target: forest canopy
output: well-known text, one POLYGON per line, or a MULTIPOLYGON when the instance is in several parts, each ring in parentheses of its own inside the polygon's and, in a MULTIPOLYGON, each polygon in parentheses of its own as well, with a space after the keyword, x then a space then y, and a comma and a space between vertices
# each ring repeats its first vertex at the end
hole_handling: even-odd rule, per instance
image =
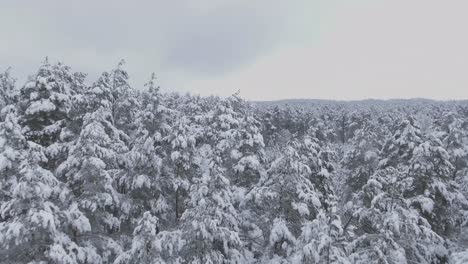
POLYGON ((8 69, 0 75, 0 263, 61 263, 65 264, 106 263, 384 263, 468 263, 468 101, 399 100, 346 102, 325 101, 247 102, 238 93, 226 98, 161 92, 154 73, 143 87, 131 87, 124 60, 91 83, 86 80, 86 74, 73 71, 68 65, 46 61, 20 86, 8 69))

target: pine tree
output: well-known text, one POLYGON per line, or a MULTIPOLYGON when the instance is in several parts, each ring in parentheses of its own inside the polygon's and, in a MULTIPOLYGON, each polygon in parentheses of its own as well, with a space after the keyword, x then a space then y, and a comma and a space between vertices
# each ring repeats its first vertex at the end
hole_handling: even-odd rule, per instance
MULTIPOLYGON (((82 263, 100 263, 101 259, 92 248, 78 246, 70 237, 67 232, 69 223, 78 227, 77 222, 70 218, 70 210, 65 210, 68 192, 65 186, 57 180, 51 172, 38 165, 48 161, 41 146, 29 141, 27 147, 24 151, 24 158, 19 165, 16 184, 10 186, 11 198, 1 204, 0 241, 2 257, 2 263, 65 263, 69 264, 82 263)), ((86 223, 80 227, 87 228, 86 223)))
POLYGON ((85 90, 85 97, 87 110, 86 112, 90 113, 95 111, 101 107, 111 109, 113 103, 115 99, 112 93, 111 75, 107 72, 103 72, 101 75, 89 88, 85 90))
POLYGON ((19 173, 19 165, 25 154, 24 151, 27 146, 27 142, 21 132, 21 128, 18 122, 15 109, 11 106, 2 109, 2 114, 4 111, 6 116, 4 121, 0 123, 0 172, 1 176, 0 183, 0 202, 4 202, 12 198, 12 187, 17 183, 17 176, 19 173))
POLYGON ((157 215, 162 226, 168 226, 172 219, 172 215, 169 217, 169 205, 167 201, 169 192, 172 186, 171 178, 162 176, 162 164, 164 157, 163 138, 171 128, 167 125, 169 111, 162 104, 162 99, 157 87, 155 85, 155 78, 153 74, 151 81, 147 84, 148 90, 144 92, 146 95, 143 99, 143 104, 144 108, 137 114, 137 120, 138 128, 134 136, 132 147, 130 151, 125 154, 127 162, 125 171, 118 179, 119 192, 125 194, 122 202, 125 206, 126 210, 125 214, 126 222, 125 227, 133 231, 133 221, 140 218, 145 211, 150 211, 152 214, 157 215))
POLYGON ((215 146, 214 150, 218 156, 223 156, 223 166, 229 168, 227 175, 235 186, 243 189, 254 184, 260 179, 260 175, 263 173, 264 151, 264 146, 263 137, 260 132, 260 123, 250 112, 248 108, 242 100, 234 96, 232 96, 217 103, 215 110, 209 116, 208 126, 204 134, 208 137, 206 141, 215 146))
POLYGON ((441 139, 443 144, 449 155, 450 162, 454 166, 452 174, 452 179, 457 180, 457 178, 464 175, 468 166, 468 135, 466 131, 468 126, 468 123, 455 114, 450 112, 442 117, 446 123, 441 128, 442 132, 441 139))
POLYGON ((194 182, 190 189, 190 198, 187 209, 184 213, 181 219, 181 225, 183 237, 187 241, 183 249, 182 256, 186 263, 246 263, 246 257, 241 240, 239 236, 239 217, 236 210, 233 205, 233 195, 229 181, 224 174, 225 170, 220 165, 220 159, 213 155, 210 147, 206 145, 200 150, 203 158, 200 166, 201 176, 193 179, 194 182))
POLYGON ((378 164, 380 151, 380 145, 378 135, 374 132, 376 127, 367 125, 362 128, 357 130, 354 136, 351 140, 352 149, 347 153, 344 159, 343 166, 353 174, 347 179, 347 184, 353 192, 359 191, 376 169, 378 164))
POLYGON ((185 116, 178 116, 172 126, 169 134, 163 138, 165 152, 166 150, 165 161, 166 166, 165 170, 170 178, 171 184, 171 188, 170 193, 171 199, 167 200, 173 209, 174 215, 173 219, 176 224, 185 209, 185 204, 187 196, 187 192, 190 187, 193 172, 196 168, 195 162, 194 164, 196 139, 199 132, 197 127, 185 116))
POLYGON ((342 224, 340 219, 336 212, 336 208, 335 206, 329 215, 325 211, 321 210, 313 221, 307 223, 302 227, 301 234, 297 241, 296 250, 291 261, 293 263, 350 263, 345 253, 343 239, 344 241, 342 224))
POLYGON ((449 159, 449 154, 443 147, 442 142, 435 137, 429 136, 425 141, 415 148, 408 174, 414 178, 414 183, 411 189, 406 194, 407 197, 411 197, 412 205, 419 209, 421 213, 428 221, 436 232, 440 235, 448 236, 455 233, 459 226, 463 221, 463 208, 468 206, 468 202, 464 196, 460 193, 458 186, 451 178, 454 168, 449 159))
POLYGON ((157 263, 166 263, 158 258, 156 254, 156 249, 154 246, 155 242, 158 240, 157 236, 159 227, 158 218, 153 216, 152 216, 150 212, 145 212, 142 217, 138 222, 133 233, 133 238, 132 242, 131 249, 121 254, 114 262, 116 264, 122 263, 123 264, 129 264, 136 263, 134 264, 157 263))
POLYGON ((59 136, 61 131, 64 126, 70 107, 70 97, 73 92, 72 87, 73 78, 69 67, 59 63, 52 65, 46 59, 37 72, 20 90, 19 106, 21 117, 20 121, 25 130, 25 134, 27 139, 46 147, 58 141, 59 136))
POLYGON ((414 119, 410 118, 411 119, 406 119, 400 122, 396 129, 395 133, 391 137, 386 140, 381 152, 382 152, 383 159, 379 163, 379 167, 383 168, 388 167, 403 167, 408 166, 413 154, 414 149, 423 142, 423 136, 418 126, 414 123, 414 119))
POLYGON ((246 204, 254 214, 258 214, 256 223, 261 229, 265 238, 270 237, 269 241, 275 241, 268 250, 270 257, 275 258, 278 256, 286 258, 293 252, 286 249, 281 245, 288 240, 288 248, 292 248, 294 239, 299 236, 302 225, 308 220, 313 220, 317 214, 322 205, 321 200, 322 194, 316 190, 310 179, 312 171, 297 149, 301 149, 301 142, 292 142, 282 150, 277 159, 273 161, 269 170, 261 179, 257 185, 247 194, 247 199, 246 204), (275 235, 275 231, 282 230, 281 233, 288 236, 282 238, 275 235))
POLYGON ((125 61, 121 60, 115 69, 111 71, 110 76, 111 91, 113 96, 112 107, 112 114, 116 127, 130 135, 135 131, 136 127, 135 119, 137 111, 139 107, 138 96, 137 91, 132 88, 129 83, 129 76, 125 69, 124 70, 125 61))
POLYGON ((99 108, 96 112, 87 114, 84 119, 84 126, 66 161, 59 166, 58 173, 67 183, 78 204, 78 208, 90 223, 92 229, 80 236, 80 243, 93 245, 98 251, 104 262, 107 262, 121 252, 121 247, 112 235, 119 231, 121 222, 120 215, 120 195, 116 190, 115 179, 120 167, 124 166, 120 154, 126 151, 125 145, 120 139, 121 132, 113 126, 111 112, 104 108, 99 108))
POLYGON ((351 259, 357 263, 436 263, 440 260, 446 258, 447 252, 444 246, 444 239, 431 230, 431 226, 417 210, 410 206, 410 202, 405 198, 405 194, 412 186, 414 179, 408 176, 404 170, 392 168, 387 168, 378 171, 372 175, 357 197, 357 204, 359 208, 355 213, 358 220, 358 224, 356 232, 357 236, 351 245, 351 259))
POLYGON ((13 78, 10 73, 11 68, 8 68, 5 72, 1 73, 0 74, 0 109, 1 109, 8 105, 17 103, 18 92, 15 87, 16 79, 13 78))

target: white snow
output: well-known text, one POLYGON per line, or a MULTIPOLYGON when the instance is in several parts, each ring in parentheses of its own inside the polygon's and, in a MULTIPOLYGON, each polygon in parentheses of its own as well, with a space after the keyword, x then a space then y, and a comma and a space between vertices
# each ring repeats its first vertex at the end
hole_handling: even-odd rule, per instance
POLYGON ((48 112, 53 111, 57 108, 56 107, 53 103, 48 100, 43 99, 39 101, 35 101, 26 109, 25 113, 28 115, 33 115, 40 112, 48 112))

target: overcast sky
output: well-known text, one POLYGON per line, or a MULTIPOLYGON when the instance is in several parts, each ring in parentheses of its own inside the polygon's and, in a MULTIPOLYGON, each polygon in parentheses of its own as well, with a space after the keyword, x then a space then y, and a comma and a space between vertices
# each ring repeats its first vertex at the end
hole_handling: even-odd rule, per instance
POLYGON ((0 0, 0 71, 12 65, 14 75, 22 81, 35 70, 46 55, 53 61, 59 60, 71 66, 74 70, 88 73, 90 83, 103 71, 112 69, 121 58, 126 59, 133 86, 141 87, 153 71, 157 74, 163 91, 188 91, 202 95, 215 94, 223 96, 231 94, 240 89, 243 98, 255 100, 295 98, 344 99, 425 97, 435 99, 468 99, 468 0, 217 0, 136 0, 132 1, 114 0, 110 1, 86 0, 0 0))

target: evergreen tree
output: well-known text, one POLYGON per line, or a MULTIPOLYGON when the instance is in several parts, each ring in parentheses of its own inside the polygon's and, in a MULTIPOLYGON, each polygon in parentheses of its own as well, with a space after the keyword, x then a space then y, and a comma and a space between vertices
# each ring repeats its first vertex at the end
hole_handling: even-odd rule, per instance
POLYGON ((207 141, 211 142, 217 155, 223 157, 223 166, 228 168, 227 175, 235 186, 243 189, 256 183, 263 172, 262 164, 265 157, 263 137, 260 132, 260 123, 251 113, 243 101, 235 96, 230 97, 217 103, 215 110, 209 116, 209 121, 205 133, 208 138, 207 141))
POLYGON ((8 68, 5 72, 1 73, 0 74, 0 109, 1 109, 8 105, 17 103, 18 92, 15 87, 16 79, 13 78, 10 73, 11 68, 8 68))
POLYGON ((154 246, 155 242, 159 239, 157 237, 159 226, 157 217, 152 216, 150 212, 145 212, 142 217, 138 222, 133 233, 133 238, 132 242, 131 249, 121 254, 114 262, 116 264, 122 263, 123 264, 129 264, 133 263, 138 264, 155 263, 166 263, 158 258, 156 254, 156 249, 154 246))
POLYGON ((115 99, 112 93, 111 74, 107 72, 103 72, 99 78, 87 89, 85 91, 85 96, 87 111, 85 111, 90 113, 95 111, 101 107, 111 109, 115 99))
POLYGON ((468 205, 466 198, 460 192, 458 186, 452 179, 452 172, 454 168, 450 162, 448 153, 443 147, 441 142, 437 138, 429 136, 425 141, 415 148, 408 174, 414 178, 414 183, 411 189, 406 194, 407 197, 411 197, 412 205, 419 209, 421 213, 428 221, 434 230, 440 235, 448 236, 455 233, 459 226, 463 221, 463 208, 468 205))
POLYGON ((51 172, 38 165, 47 161, 41 146, 29 141, 27 147, 23 152, 24 158, 19 165, 16 184, 10 186, 11 198, 1 204, 0 241, 2 257, 2 263, 91 263, 100 263, 101 258, 96 253, 93 248, 77 245, 66 232, 69 224, 86 229, 90 226, 88 222, 80 225, 69 216, 71 211, 64 208, 68 191, 54 176, 51 172))
POLYGON ((162 163, 164 158, 163 137, 171 129, 167 123, 169 111, 162 104, 162 99, 157 87, 155 85, 155 78, 153 74, 151 81, 147 84, 148 90, 144 92, 146 95, 143 99, 143 104, 144 108, 137 114, 137 120, 138 128, 134 136, 132 147, 129 152, 125 154, 126 166, 126 170, 118 179, 119 192, 125 194, 122 202, 126 207, 125 218, 126 223, 124 226, 132 232, 134 223, 130 222, 140 218, 144 212, 149 211, 160 218, 160 225, 167 226, 171 223, 172 218, 169 214, 168 194, 172 186, 171 178, 163 176, 162 171, 162 163))
POLYGON ((442 117, 447 124, 445 124, 441 127, 442 131, 441 139, 444 146, 448 153, 450 162, 454 167, 452 173, 452 179, 457 180, 461 176, 465 175, 466 171, 468 167, 468 136, 467 132, 468 123, 455 114, 450 113, 442 117))
POLYGON ((176 224, 185 209, 185 207, 188 191, 190 187, 192 175, 196 167, 194 160, 196 154, 195 151, 196 140, 198 132, 197 127, 185 116, 178 116, 176 121, 174 122, 170 132, 163 140, 165 145, 163 146, 167 154, 165 156, 165 162, 166 166, 165 171, 170 179, 172 185, 169 194, 172 198, 167 201, 173 209, 174 215, 173 219, 176 224))
POLYGON ((112 107, 112 114, 115 124, 117 128, 124 131, 128 134, 132 134, 136 129, 136 125, 135 120, 138 108, 139 108, 138 96, 137 91, 133 89, 130 85, 128 81, 129 77, 128 73, 124 70, 125 61, 121 60, 115 69, 111 71, 110 76, 111 91, 113 96, 112 107))
POLYGON ((354 263, 436 263, 447 256, 447 251, 444 246, 444 239, 431 230, 431 226, 417 210, 410 206, 410 202, 405 198, 405 194, 412 186, 414 179, 407 176, 406 171, 393 168, 387 168, 378 171, 372 175, 357 197, 358 209, 355 213, 358 220, 358 225, 355 238, 351 246, 352 250, 351 258, 354 263))
POLYGON ((120 215, 120 195, 116 189, 115 179, 120 167, 124 166, 120 154, 126 151, 125 145, 119 138, 120 131, 113 126, 111 112, 104 108, 99 108, 96 112, 87 114, 84 119, 84 126, 66 161, 59 166, 58 173, 64 178, 78 203, 78 207, 83 213, 92 226, 90 231, 80 236, 81 243, 93 245, 98 251, 104 262, 108 262, 121 252, 121 247, 113 237, 119 230, 121 222, 120 215))
POLYGON ((382 149, 382 155, 383 159, 379 163, 379 167, 385 168, 386 167, 404 167, 409 166, 409 163, 413 155, 413 152, 416 147, 423 142, 423 136, 418 126, 414 123, 414 119, 410 118, 411 119, 406 119, 400 122, 396 129, 395 133, 389 138, 385 142, 382 149))
POLYGON ((73 92, 72 87, 73 78, 69 67, 59 63, 52 65, 46 59, 37 72, 20 90, 19 103, 21 118, 20 122, 24 128, 27 139, 46 147, 58 141, 60 133, 65 124, 66 119, 70 108, 70 97, 73 92))
POLYGON ((225 170, 220 165, 220 159, 213 154, 211 149, 207 144, 200 149, 202 158, 200 166, 201 176, 193 179, 194 182, 190 189, 190 198, 187 209, 184 213, 181 220, 181 225, 183 237, 187 240, 182 255, 186 263, 245 263, 247 260, 239 234, 239 217, 236 210, 233 205, 233 195, 229 181, 224 174, 225 170))
POLYGON ((322 209, 314 220, 305 224, 302 228, 300 237, 298 239, 296 250, 291 262, 294 263, 350 263, 345 253, 345 249, 343 231, 341 221, 336 211, 336 207, 328 214, 322 209))
POLYGON ((4 121, 0 123, 0 172, 1 176, 0 183, 0 202, 4 202, 12 198, 12 188, 17 182, 17 176, 19 173, 19 165, 24 158, 25 153, 24 152, 27 146, 27 142, 22 133, 20 125, 18 124, 18 120, 15 109, 12 106, 1 109, 3 114, 5 112, 6 117, 4 121))
POLYGON ((272 258, 279 256, 287 258, 293 252, 288 248, 293 248, 295 238, 299 236, 302 225, 306 223, 306 221, 314 219, 322 205, 320 201, 322 194, 316 190, 310 179, 312 171, 297 149, 301 149, 301 142, 291 142, 288 146, 283 149, 276 160, 273 161, 269 170, 261 179, 257 185, 247 194, 247 200, 249 204, 254 203, 251 206, 251 213, 259 215, 256 222, 263 232, 265 239, 269 237, 270 246, 269 251, 272 258), (286 237, 280 236, 274 232, 279 232, 286 237), (288 247, 281 245, 287 242, 288 247))
POLYGON ((376 127, 367 125, 356 131, 354 136, 351 140, 352 149, 345 156, 343 165, 351 174, 346 183, 350 187, 350 191, 353 192, 359 191, 363 185, 367 182, 368 178, 372 175, 377 168, 378 162, 379 161, 380 145, 378 135, 374 132, 376 127))

